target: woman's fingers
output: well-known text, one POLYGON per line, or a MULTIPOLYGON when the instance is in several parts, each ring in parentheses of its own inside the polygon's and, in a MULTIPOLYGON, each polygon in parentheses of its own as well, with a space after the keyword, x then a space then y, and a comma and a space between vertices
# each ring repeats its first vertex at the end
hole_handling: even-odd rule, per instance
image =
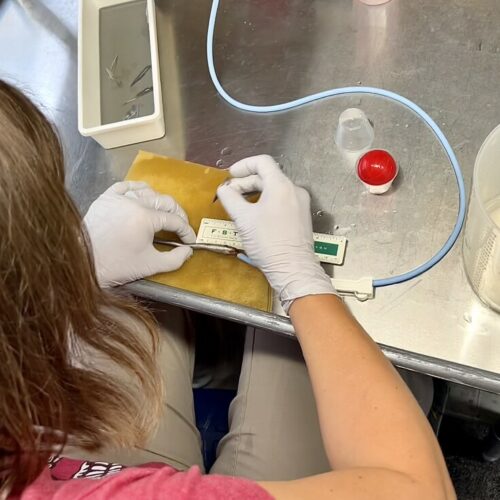
POLYGON ((236 178, 230 179, 227 183, 232 189, 242 194, 253 192, 261 192, 263 189, 263 181, 259 175, 250 175, 246 177, 236 178))
POLYGON ((239 178, 254 175, 258 175, 265 183, 268 179, 272 179, 278 176, 283 175, 277 162, 269 155, 259 155, 240 160, 234 164, 229 168, 232 177, 237 177, 239 178))
POLYGON ((151 219, 155 233, 162 230, 175 232, 184 243, 196 243, 196 236, 193 230, 186 220, 176 214, 173 214, 161 211, 153 211, 151 214, 151 219))
POLYGON ((168 195, 161 194, 148 187, 142 189, 126 192, 125 196, 132 199, 136 199, 142 205, 148 208, 175 214, 182 218, 188 223, 188 218, 183 208, 178 204, 174 198, 168 195))

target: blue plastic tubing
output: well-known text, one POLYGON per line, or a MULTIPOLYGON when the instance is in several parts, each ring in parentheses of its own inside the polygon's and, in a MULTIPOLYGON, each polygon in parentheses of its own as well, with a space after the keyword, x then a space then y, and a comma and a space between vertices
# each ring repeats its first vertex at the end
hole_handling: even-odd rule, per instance
POLYGON ((423 110, 419 106, 408 99, 393 92, 373 87, 346 87, 327 90, 303 97, 292 101, 274 105, 258 106, 243 103, 235 99, 226 92, 220 82, 215 68, 213 52, 214 32, 219 4, 219 0, 213 0, 210 14, 207 37, 207 59, 210 76, 215 87, 222 98, 231 105, 243 111, 261 114, 286 111, 303 106, 316 101, 348 94, 368 94, 382 97, 401 104, 412 111, 426 123, 442 146, 452 166, 457 182, 459 198, 459 208, 456 222, 450 235, 440 250, 426 262, 410 271, 402 274, 381 279, 376 279, 372 282, 374 287, 382 287, 405 282, 423 274, 441 261, 454 245, 463 226, 466 212, 466 196, 463 176, 457 159, 450 144, 436 122, 423 110))

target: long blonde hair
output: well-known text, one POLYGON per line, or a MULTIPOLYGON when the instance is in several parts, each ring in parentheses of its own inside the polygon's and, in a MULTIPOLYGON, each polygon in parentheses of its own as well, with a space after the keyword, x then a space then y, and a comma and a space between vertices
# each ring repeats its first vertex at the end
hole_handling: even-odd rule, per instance
POLYGON ((156 358, 158 343, 157 325, 148 313, 131 300, 100 288, 97 283, 89 242, 79 214, 64 187, 64 160, 57 134, 44 116, 21 92, 0 80, 0 436, 0 497, 19 490, 34 480, 45 466, 50 455, 65 444, 70 434, 74 443, 88 450, 95 450, 105 444, 128 446, 142 443, 156 423, 162 400, 162 385, 156 358), (113 370, 102 372, 93 365, 94 356, 102 357, 134 380, 139 391, 131 391, 113 370), (144 333, 138 337, 138 328, 144 333))

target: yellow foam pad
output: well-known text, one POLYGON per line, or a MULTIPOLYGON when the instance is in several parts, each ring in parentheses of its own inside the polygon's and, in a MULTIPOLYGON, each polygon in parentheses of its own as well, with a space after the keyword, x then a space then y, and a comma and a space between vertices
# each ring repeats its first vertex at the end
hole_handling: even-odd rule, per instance
MULTIPOLYGON (((272 311, 272 295, 271 290, 263 274, 258 270, 242 262, 233 256, 222 255, 206 251, 196 250, 192 258, 177 271, 158 274, 147 279, 155 282, 265 311, 272 311)), ((183 207, 187 214, 191 225, 197 234, 201 220, 205 217, 217 219, 230 220, 219 201, 212 203, 217 187, 229 177, 228 172, 214 168, 140 151, 134 161, 125 180, 145 181, 156 191, 170 195, 183 207)), ((159 234, 162 239, 179 240, 176 236, 166 233, 159 234)), ((157 250, 168 251, 169 247, 157 246, 157 250)))

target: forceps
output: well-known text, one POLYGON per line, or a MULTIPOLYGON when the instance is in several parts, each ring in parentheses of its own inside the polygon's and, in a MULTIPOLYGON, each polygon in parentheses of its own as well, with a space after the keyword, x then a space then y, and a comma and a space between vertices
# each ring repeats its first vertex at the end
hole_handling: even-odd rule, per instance
POLYGON ((221 254, 229 255, 233 255, 235 256, 242 253, 241 251, 233 247, 224 245, 209 244, 197 243, 190 244, 171 241, 167 241, 155 238, 153 242, 156 244, 177 247, 189 247, 195 250, 205 250, 221 254))

